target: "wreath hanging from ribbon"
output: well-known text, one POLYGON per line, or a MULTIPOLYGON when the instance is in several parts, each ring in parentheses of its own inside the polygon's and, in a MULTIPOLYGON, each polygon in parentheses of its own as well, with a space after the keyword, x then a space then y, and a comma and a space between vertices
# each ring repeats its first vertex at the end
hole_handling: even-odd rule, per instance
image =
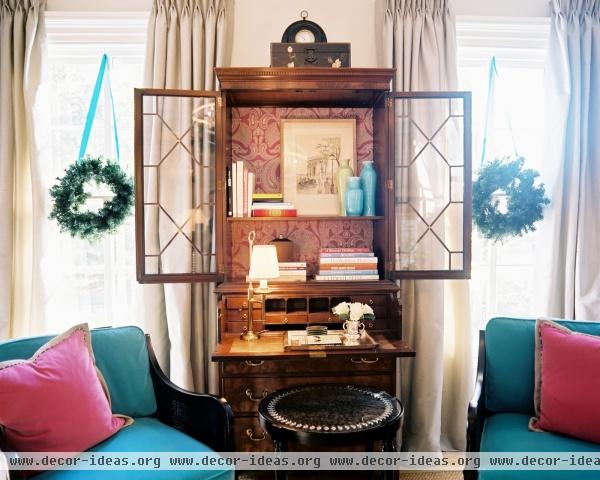
POLYGON ((132 179, 116 162, 100 157, 85 156, 105 72, 107 77, 107 85, 112 109, 115 144, 117 161, 120 156, 115 109, 110 84, 108 65, 108 57, 104 53, 87 115, 79 153, 77 161, 66 169, 63 177, 50 189, 53 205, 50 217, 58 222, 61 231, 66 231, 74 237, 91 240, 97 239, 108 233, 114 232, 130 214, 134 199, 134 191, 132 179), (114 195, 105 201, 98 211, 86 210, 85 205, 91 195, 85 191, 85 186, 91 182, 106 185, 114 195))
MULTIPOLYGON (((488 125, 492 116, 495 81, 497 74, 495 56, 490 60, 487 109, 482 156, 482 165, 478 173, 478 178, 473 184, 473 220, 478 230, 484 238, 498 242, 513 236, 521 236, 529 232, 535 231, 535 223, 543 218, 543 209, 550 201, 545 194, 545 188, 543 183, 535 183, 540 174, 535 170, 523 168, 525 159, 516 153, 516 144, 513 137, 515 157, 496 158, 490 161, 485 161, 486 146, 488 125)), ((508 113, 506 112, 509 128, 512 134, 508 113)))
POLYGON ((480 171, 477 179, 473 185, 473 217, 475 224, 483 237, 495 241, 502 241, 511 236, 519 236, 535 230, 535 223, 543 218, 543 209, 550 201, 545 195, 545 188, 543 184, 536 185, 535 181, 539 174, 536 170, 528 169, 523 169, 524 160, 521 156, 514 159, 495 159, 484 164, 480 171))

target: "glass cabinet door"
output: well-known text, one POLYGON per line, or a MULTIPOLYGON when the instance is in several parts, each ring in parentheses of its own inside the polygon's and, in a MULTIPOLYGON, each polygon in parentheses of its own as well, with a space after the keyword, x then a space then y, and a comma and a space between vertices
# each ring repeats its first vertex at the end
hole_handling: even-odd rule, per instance
POLYGON ((135 93, 135 130, 136 231, 137 275, 139 282, 174 282, 219 281, 222 276, 220 244, 222 233, 218 215, 223 207, 222 186, 216 180, 222 177, 216 157, 221 154, 218 140, 221 118, 219 92, 204 92, 146 89, 137 89, 135 93))
POLYGON ((392 94, 390 126, 394 127, 391 137, 392 157, 390 177, 393 181, 393 200, 390 204, 395 222, 390 237, 392 268, 392 278, 470 278, 471 248, 471 114, 470 92, 407 92, 392 94))

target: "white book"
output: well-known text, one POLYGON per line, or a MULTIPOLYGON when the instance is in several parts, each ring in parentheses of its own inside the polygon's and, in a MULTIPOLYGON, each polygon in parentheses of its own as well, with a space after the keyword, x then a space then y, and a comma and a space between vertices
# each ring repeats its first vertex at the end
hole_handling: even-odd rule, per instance
POLYGON ((322 264, 337 263, 346 264, 365 263, 370 264, 377 263, 378 261, 377 257, 321 257, 318 261, 322 264))
MULTIPOLYGON (((251 206, 252 204, 252 196, 254 192, 255 184, 255 174, 252 172, 248 172, 247 185, 247 194, 246 201, 247 206, 251 206)), ((248 217, 251 217, 251 209, 248 209, 247 214, 248 217)))
POLYGON ((231 188, 232 194, 232 203, 233 217, 238 217, 237 200, 237 162, 233 162, 232 165, 232 190, 231 188))
POLYGON ((244 199, 243 195, 244 187, 243 189, 244 173, 244 162, 240 160, 236 162, 237 170, 237 180, 236 184, 237 194, 237 215, 235 216, 242 217, 243 215, 243 209, 244 199))
POLYGON ((252 209, 292 209, 294 208, 293 204, 289 203, 283 203, 279 202, 275 203, 261 202, 256 202, 252 204, 252 209))

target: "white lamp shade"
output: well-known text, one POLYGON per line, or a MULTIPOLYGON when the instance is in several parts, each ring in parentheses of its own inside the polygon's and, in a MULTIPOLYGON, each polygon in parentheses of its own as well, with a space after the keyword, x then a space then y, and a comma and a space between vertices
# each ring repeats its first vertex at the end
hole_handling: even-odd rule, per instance
POLYGON ((249 274, 249 278, 254 280, 269 279, 279 278, 279 271, 277 253, 276 249, 274 245, 255 245, 252 250, 249 274))

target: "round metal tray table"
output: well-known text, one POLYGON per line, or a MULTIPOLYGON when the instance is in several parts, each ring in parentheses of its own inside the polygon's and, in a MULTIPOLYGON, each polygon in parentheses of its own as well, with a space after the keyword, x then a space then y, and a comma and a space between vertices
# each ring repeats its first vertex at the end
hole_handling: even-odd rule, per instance
MULTIPOLYGON (((368 450, 372 450, 375 441, 383 441, 383 451, 395 451, 395 436, 400 426, 403 410, 401 403, 394 396, 375 388, 360 385, 338 384, 317 384, 293 387, 278 390, 268 395, 260 402, 258 410, 261 425, 271 436, 275 443, 275 451, 287 451, 289 442, 315 447, 359 445, 366 445, 368 450)), ((285 472, 278 472, 277 478, 285 478, 285 472)), ((394 473, 386 470, 386 476, 394 473)))

